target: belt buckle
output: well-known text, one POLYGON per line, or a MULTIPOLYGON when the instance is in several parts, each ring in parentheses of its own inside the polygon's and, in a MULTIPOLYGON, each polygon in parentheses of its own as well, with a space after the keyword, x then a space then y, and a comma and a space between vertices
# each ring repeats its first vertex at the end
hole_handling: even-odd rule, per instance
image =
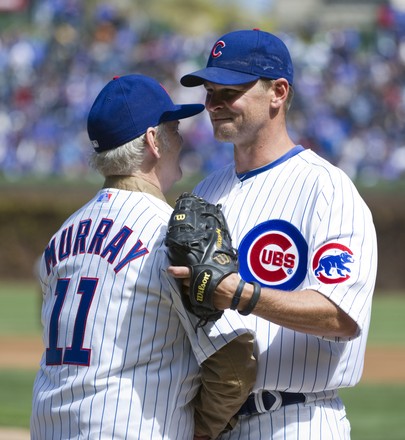
POLYGON ((271 411, 275 411, 281 408, 282 404, 282 398, 281 394, 277 391, 259 390, 255 395, 255 401, 256 407, 259 413, 263 413, 271 411))

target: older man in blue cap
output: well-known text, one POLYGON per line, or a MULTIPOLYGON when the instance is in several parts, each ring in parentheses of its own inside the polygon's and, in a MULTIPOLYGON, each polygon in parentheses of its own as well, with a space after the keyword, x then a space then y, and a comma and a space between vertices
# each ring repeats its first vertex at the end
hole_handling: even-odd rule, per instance
POLYGON ((175 105, 157 80, 141 75, 126 75, 112 80, 101 90, 89 112, 88 133, 94 149, 92 164, 105 178, 104 187, 90 201, 69 217, 50 240, 41 259, 40 278, 43 295, 44 352, 34 386, 31 425, 31 439, 147 439, 184 440, 207 431, 200 427, 209 425, 212 438, 231 425, 234 415, 246 399, 254 383, 256 363, 252 355, 254 339, 239 317, 231 312, 211 326, 195 331, 195 319, 185 310, 177 284, 165 272, 169 263, 164 245, 166 226, 172 211, 163 194, 182 176, 178 161, 183 141, 179 131, 179 120, 201 113, 205 107, 200 104, 175 105), (212 403, 219 400, 222 410, 212 414, 212 403), (210 404, 204 403, 208 395, 210 404))

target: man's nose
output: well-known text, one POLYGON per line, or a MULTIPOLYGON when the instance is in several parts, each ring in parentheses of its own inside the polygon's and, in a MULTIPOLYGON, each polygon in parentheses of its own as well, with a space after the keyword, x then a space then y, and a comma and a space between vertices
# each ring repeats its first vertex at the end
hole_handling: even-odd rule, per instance
POLYGON ((205 104, 207 110, 210 111, 214 111, 218 109, 223 107, 223 98, 222 100, 219 94, 212 94, 209 96, 207 96, 205 104))

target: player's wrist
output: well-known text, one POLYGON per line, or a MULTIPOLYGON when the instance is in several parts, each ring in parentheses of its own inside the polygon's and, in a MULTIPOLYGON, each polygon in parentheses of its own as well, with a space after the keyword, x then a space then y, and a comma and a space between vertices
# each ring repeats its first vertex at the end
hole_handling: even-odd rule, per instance
POLYGON ((248 283, 247 282, 244 286, 239 303, 237 309, 238 312, 243 310, 246 308, 253 293, 253 285, 248 283))
POLYGON ((261 286, 255 282, 254 282, 244 284, 243 288, 237 308, 238 312, 243 315, 247 315, 253 312, 259 300, 261 292, 261 286))
POLYGON ((244 288, 246 283, 245 282, 242 278, 239 281, 238 285, 232 298, 230 308, 232 310, 237 310, 239 305, 244 288))

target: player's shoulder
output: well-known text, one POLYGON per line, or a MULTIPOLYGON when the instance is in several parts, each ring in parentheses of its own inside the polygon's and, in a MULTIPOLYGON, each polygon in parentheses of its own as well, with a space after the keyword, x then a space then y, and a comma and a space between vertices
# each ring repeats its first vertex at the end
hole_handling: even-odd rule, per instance
POLYGON ((145 191, 130 191, 124 190, 112 189, 107 193, 112 196, 107 200, 109 201, 104 200, 106 193, 100 192, 98 196, 98 200, 103 199, 102 202, 111 204, 111 210, 117 214, 118 212, 121 218, 123 212, 125 212, 128 217, 136 219, 144 212, 144 216, 148 216, 153 220, 167 222, 168 219, 172 211, 172 207, 164 200, 155 195, 145 191))
POLYGON ((161 219, 162 221, 167 222, 173 210, 173 208, 168 202, 148 193, 142 193, 142 197, 143 197, 148 207, 155 215, 157 219, 161 219))
POLYGON ((157 228, 161 225, 166 225, 169 219, 173 209, 167 202, 151 194, 143 192, 116 190, 118 189, 99 190, 94 197, 66 219, 55 235, 59 233, 71 224, 76 224, 84 219, 91 221, 98 218, 103 217, 111 219, 118 224, 124 222, 129 227, 145 223, 151 226, 147 229, 157 228))
POLYGON ((317 179, 324 184, 330 183, 331 184, 338 182, 342 182, 348 184, 352 184, 350 177, 341 169, 316 153, 312 150, 306 148, 301 154, 297 155, 297 160, 299 160, 302 168, 307 168, 308 172, 310 172, 312 177, 317 179))

